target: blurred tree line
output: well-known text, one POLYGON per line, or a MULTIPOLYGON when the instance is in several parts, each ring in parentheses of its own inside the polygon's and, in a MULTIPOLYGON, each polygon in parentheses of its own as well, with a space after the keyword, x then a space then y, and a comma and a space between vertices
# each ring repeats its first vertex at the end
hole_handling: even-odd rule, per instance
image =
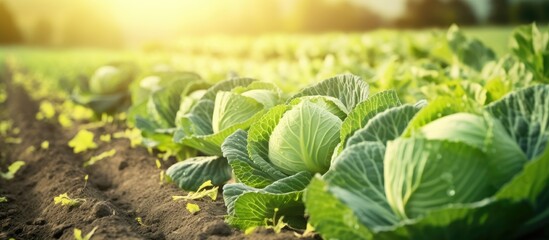
MULTIPOLYGON (((389 19, 368 8, 358 0, 233 0, 229 1, 220 1, 205 13, 208 21, 193 21, 182 24, 183 32, 192 34, 209 33, 253 34, 269 32, 310 32, 333 31, 361 31, 383 27, 418 28, 438 26, 446 27, 453 23, 461 25, 477 25, 480 21, 473 10, 469 0, 406 0, 404 14, 397 19, 389 19)), ((55 42, 64 46, 88 46, 115 47, 123 44, 122 30, 116 23, 114 16, 109 16, 104 9, 83 5, 70 11, 60 26, 49 17, 40 17, 33 20, 32 27, 26 27, 24 33, 18 26, 16 19, 4 1, 0 0, 0 44, 18 44, 23 43, 48 46, 55 42)), ((500 25, 526 23, 534 21, 541 23, 549 23, 549 0, 490 0, 491 14, 482 24, 500 25)))
MULTIPOLYGON (((460 0, 407 0, 406 7, 406 13, 399 19, 395 22, 395 26, 400 27, 413 27, 411 28, 437 26, 446 27, 453 23, 460 25, 476 25, 480 23, 472 8, 466 1, 460 0)), ((482 24, 497 25, 504 25, 530 23, 535 21, 539 23, 549 23, 549 0, 490 0, 490 14, 487 21, 482 24)))
POLYGON ((490 14, 481 19, 476 15, 470 0, 406 0, 404 14, 395 19, 388 19, 368 8, 358 0, 300 0, 296 1, 284 0, 235 0, 220 2, 210 18, 216 20, 207 25, 203 25, 199 28, 186 28, 193 33, 219 32, 224 33, 237 33, 288 32, 356 31, 369 30, 382 27, 413 28, 438 27, 447 27, 454 23, 464 26, 484 24, 493 25, 503 25, 529 23, 535 21, 539 23, 549 23, 549 0, 490 0, 490 14))
POLYGON ((0 0, 0 45, 13 44, 27 44, 41 46, 50 46, 54 45, 71 46, 79 47, 83 46, 104 47, 118 47, 123 44, 122 31, 115 22, 113 16, 109 16, 104 10, 96 7, 92 7, 82 4, 75 8, 71 9, 70 13, 64 17, 63 21, 54 21, 56 19, 46 15, 35 18, 30 22, 30 26, 22 27, 17 24, 16 19, 4 1, 0 0))
POLYGON ((22 36, 9 9, 5 5, 4 3, 0 1, 0 44, 15 44, 20 43, 24 40, 22 36))

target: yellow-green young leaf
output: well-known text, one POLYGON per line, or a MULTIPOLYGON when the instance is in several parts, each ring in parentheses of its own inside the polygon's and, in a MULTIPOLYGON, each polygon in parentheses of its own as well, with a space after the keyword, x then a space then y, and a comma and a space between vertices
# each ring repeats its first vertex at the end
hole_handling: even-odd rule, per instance
POLYGON ((265 228, 269 229, 273 229, 273 230, 276 234, 280 233, 283 228, 287 226, 287 223, 283 222, 284 216, 281 216, 277 221, 277 217, 276 214, 278 213, 279 209, 280 208, 276 208, 275 207, 274 212, 272 219, 265 219, 265 228))
POLYGON ((105 113, 104 112, 101 116, 101 121, 105 123, 112 123, 114 121, 114 117, 109 115, 105 113))
POLYGON ((244 232, 245 235, 248 235, 254 232, 256 232, 254 231, 258 228, 255 226, 250 227, 246 228, 246 230, 244 232))
POLYGON ((187 203, 186 205, 186 209, 192 214, 194 214, 199 211, 200 211, 200 207, 196 204, 191 203, 187 203))
POLYGON ((86 201, 85 199, 77 198, 74 199, 69 197, 67 193, 64 193, 54 197, 54 204, 59 204, 63 206, 77 206, 81 204, 86 201))
POLYGON ((48 149, 49 147, 49 141, 43 141, 41 144, 41 148, 44 149, 48 149))
POLYGON ((82 190, 86 188, 88 182, 89 176, 87 173, 84 178, 84 180, 85 182, 83 187, 82 190))
POLYGON ((116 154, 116 150, 115 149, 111 149, 111 150, 100 153, 99 155, 93 156, 86 162, 84 163, 84 167, 86 167, 94 164, 97 162, 106 158, 114 156, 116 154))
POLYGON ((141 226, 145 226, 145 224, 143 222, 141 217, 136 217, 135 219, 141 226))
POLYGON ((187 196, 171 196, 174 201, 183 199, 184 200, 193 200, 200 199, 207 196, 211 198, 214 202, 217 198, 218 188, 218 186, 209 189, 205 189, 208 187, 212 187, 213 185, 210 180, 208 180, 201 185, 196 192, 189 192, 187 196))
POLYGON ((165 171, 162 170, 160 173, 160 184, 162 185, 164 183, 165 175, 165 171))
POLYGON ((5 91, 4 87, 1 87, 0 85, 0 103, 4 103, 6 101, 7 97, 6 91, 5 91))
POLYGON ((6 137, 8 138, 5 138, 4 142, 10 144, 20 144, 22 141, 22 139, 20 138, 6 137))
POLYGON ((74 228, 74 239, 77 240, 90 240, 93 235, 97 229, 99 227, 94 227, 89 233, 84 236, 82 236, 82 231, 79 229, 78 228, 74 228))
POLYGON ((58 119, 59 124, 63 127, 66 128, 72 127, 73 124, 72 121, 68 115, 64 113, 60 113, 62 114, 59 114, 58 119))
POLYGON ((75 105, 72 102, 69 104, 73 104, 69 107, 63 109, 70 109, 70 111, 69 113, 72 119, 77 120, 87 120, 93 117, 93 110, 90 109, 86 107, 79 105, 75 105))
POLYGON ((8 180, 9 180, 13 179, 16 173, 25 163, 24 161, 15 161, 8 167, 8 171, 4 173, 5 172, 0 173, 0 176, 5 179, 8 180))
POLYGON ((6 136, 8 132, 12 127, 13 123, 11 120, 6 120, 4 121, 0 121, 0 135, 2 136, 6 136))
POLYGON ((111 135, 109 134, 102 134, 104 135, 100 135, 100 141, 106 142, 110 142, 111 140, 111 135))
POLYGON ((51 119, 55 114, 55 109, 52 103, 48 101, 42 101, 40 104, 39 108, 39 112, 37 113, 36 118, 38 120, 47 119, 51 119))
POLYGON ((7 197, 0 197, 0 203, 8 202, 8 201, 7 197))
POLYGON ((133 148, 141 144, 142 140, 142 138, 140 130, 136 128, 131 128, 133 129, 127 129, 123 132, 117 132, 113 134, 113 138, 126 138, 130 140, 130 144, 132 148, 133 148))
POLYGON ((74 228, 74 236, 75 240, 79 240, 83 239, 81 230, 77 228, 74 228))
POLYGON ((69 141, 68 145, 73 148, 74 153, 78 153, 83 152, 89 149, 93 149, 98 147, 94 141, 94 134, 88 130, 82 129, 76 134, 74 138, 69 141))
POLYGON ((206 181, 200 185, 197 191, 198 192, 208 187, 212 187, 213 185, 211 181, 212 180, 208 180, 206 181))
POLYGON ((299 238, 313 238, 315 234, 315 230, 313 226, 309 223, 307 223, 305 231, 301 234, 294 232, 294 235, 299 238))
POLYGON ((24 152, 24 153, 29 154, 35 151, 37 149, 33 146, 30 146, 26 148, 24 152))
POLYGON ((125 121, 127 118, 127 116, 126 112, 122 112, 120 113, 116 116, 117 120, 121 121, 125 121))
POLYGON ((17 128, 13 128, 12 132, 15 136, 16 135, 20 133, 20 128, 16 127, 17 128))
POLYGON ((158 159, 156 159, 156 166, 159 170, 160 169, 162 165, 161 164, 160 160, 158 159))

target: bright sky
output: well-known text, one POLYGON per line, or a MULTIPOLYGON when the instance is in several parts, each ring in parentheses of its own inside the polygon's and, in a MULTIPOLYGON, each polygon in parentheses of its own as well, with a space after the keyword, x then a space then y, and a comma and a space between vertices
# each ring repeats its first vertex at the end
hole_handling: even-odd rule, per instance
MULTIPOLYGON (((227 9, 214 8, 215 4, 225 0, 75 0, 4 0, 18 13, 19 23, 30 30, 36 22, 36 18, 45 17, 52 19, 59 17, 84 3, 100 6, 103 11, 107 11, 117 20, 127 39, 137 39, 144 41, 174 38, 184 31, 185 27, 207 25, 209 19, 216 17, 215 11, 226 11, 227 9)), ((406 0, 350 0, 369 7, 375 12, 389 19, 394 19, 404 12, 406 0)), ((487 16, 489 12, 489 0, 465 0, 475 7, 473 9, 479 17, 487 16)), ((243 0, 231 0, 233 4, 225 6, 229 8, 246 8, 243 0)))
POLYGON ((374 11, 378 13, 379 13, 387 18, 395 18, 397 17, 405 11, 405 4, 406 0, 354 0, 357 2, 361 4, 363 4, 369 7, 374 11))

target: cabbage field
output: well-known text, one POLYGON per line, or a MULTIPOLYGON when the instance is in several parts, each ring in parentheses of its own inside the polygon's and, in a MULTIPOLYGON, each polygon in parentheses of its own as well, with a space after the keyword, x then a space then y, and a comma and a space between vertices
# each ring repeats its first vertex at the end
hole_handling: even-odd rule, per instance
POLYGON ((0 239, 409 239, 549 239, 549 30, 532 24, 509 29, 509 39, 473 37, 455 25, 446 30, 380 31, 365 33, 311 35, 274 35, 258 37, 199 37, 182 40, 171 46, 151 46, 138 50, 117 51, 88 49, 60 50, 0 47, 0 239))

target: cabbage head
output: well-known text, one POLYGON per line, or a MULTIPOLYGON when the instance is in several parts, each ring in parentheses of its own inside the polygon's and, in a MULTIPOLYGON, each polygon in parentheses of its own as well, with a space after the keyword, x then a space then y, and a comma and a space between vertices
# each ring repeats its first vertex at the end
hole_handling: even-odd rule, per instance
POLYGON ((488 163, 492 172, 492 180, 495 186, 499 187, 511 179, 514 175, 520 171, 527 159, 526 155, 508 133, 499 120, 494 118, 488 114, 481 116, 469 113, 457 113, 432 121, 419 130, 427 139, 436 139, 462 142, 481 150, 486 153, 488 163))
POLYGON ((274 166, 284 173, 290 175, 303 171, 307 171, 313 173, 323 173, 327 171, 330 165, 330 160, 334 150, 339 142, 339 135, 343 119, 346 117, 345 107, 338 99, 331 97, 304 97, 304 99, 296 99, 293 106, 284 114, 275 127, 269 139, 269 159, 274 166))
POLYGON ((126 110, 131 103, 129 88, 134 76, 136 72, 136 68, 133 63, 123 62, 119 62, 103 66, 97 69, 89 79, 86 86, 79 87, 73 90, 72 99, 76 102, 91 108, 97 114, 106 113, 110 114, 126 110))
POLYGON ((113 66, 103 66, 98 69, 94 73, 89 82, 89 88, 92 93, 101 94, 110 94, 118 92, 122 90, 127 87, 128 81, 127 76, 125 76, 124 72, 117 68, 113 66))

